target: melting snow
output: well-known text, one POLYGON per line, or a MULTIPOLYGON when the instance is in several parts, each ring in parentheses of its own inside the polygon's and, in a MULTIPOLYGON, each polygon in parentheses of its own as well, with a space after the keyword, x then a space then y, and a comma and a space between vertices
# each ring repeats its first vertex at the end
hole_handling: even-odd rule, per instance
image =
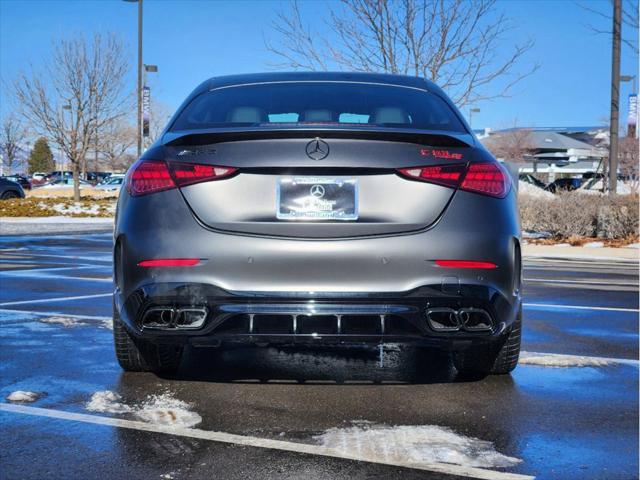
POLYGON ((11 402, 20 402, 22 403, 33 402, 42 396, 42 394, 29 391, 23 391, 19 390, 11 393, 5 398, 11 402))
POLYGON ((518 186, 518 194, 521 194, 539 198, 544 198, 551 199, 555 198, 554 194, 541 188, 537 186, 523 181, 519 181, 518 186))
POLYGON ((593 242, 589 242, 582 245, 583 247, 594 248, 600 248, 604 247, 604 243, 600 241, 595 241, 593 242))
POLYGON ((192 427, 200 423, 202 420, 201 416, 190 410, 190 406, 185 402, 175 398, 169 393, 151 396, 142 405, 132 406, 128 405, 122 402, 122 397, 117 393, 110 391, 100 391, 93 394, 86 406, 87 410, 98 412, 119 414, 124 413, 132 413, 141 420, 159 425, 182 427, 192 427))
POLYGON ((130 413, 133 409, 131 407, 121 402, 121 396, 118 394, 111 391, 100 391, 93 394, 86 406, 87 410, 92 411, 106 413, 130 413))
POLYGON ((142 420, 151 423, 169 426, 188 427, 192 427, 202 422, 201 416, 196 413, 189 410, 189 405, 185 402, 175 398, 170 394, 159 395, 153 396, 138 409, 134 414, 142 420))
POLYGON ((610 365, 615 362, 613 360, 594 357, 579 356, 571 355, 543 353, 537 353, 521 352, 519 362, 520 364, 553 367, 597 367, 610 365))
POLYGON ((481 468, 502 467, 510 467, 521 462, 520 459, 504 455, 496 451, 492 442, 458 434, 449 428, 431 425, 419 426, 369 426, 360 424, 349 428, 333 428, 318 436, 314 437, 322 446, 360 457, 364 460, 377 460, 382 459, 386 461, 422 464, 445 463, 481 468))
POLYGON ((75 319, 70 317, 57 316, 47 317, 37 319, 43 323, 54 324, 58 324, 67 328, 70 327, 74 327, 80 325, 84 325, 84 323, 75 319))

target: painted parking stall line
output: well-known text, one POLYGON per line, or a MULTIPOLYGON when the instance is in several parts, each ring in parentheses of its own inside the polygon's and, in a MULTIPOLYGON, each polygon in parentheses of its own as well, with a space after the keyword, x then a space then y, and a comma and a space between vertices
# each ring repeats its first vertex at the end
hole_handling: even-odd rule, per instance
POLYGON ((582 310, 605 311, 632 312, 640 312, 640 309, 629 308, 613 307, 589 306, 564 305, 562 304, 552 304, 534 303, 524 302, 522 306, 529 308, 554 309, 582 310))
POLYGON ((49 298, 43 299, 27 300, 15 301, 0 303, 0 307, 7 306, 23 305, 43 303, 54 302, 64 302, 68 301, 107 297, 113 295, 113 293, 101 293, 103 294, 83 295, 79 296, 61 297, 49 298))
POLYGON ((190 428, 177 427, 173 426, 169 427, 137 421, 118 419, 109 417, 69 412, 14 404, 0 403, 0 411, 99 425, 130 429, 212 441, 216 442, 250 447, 270 449, 312 455, 330 457, 405 468, 485 480, 533 480, 533 476, 459 465, 440 463, 421 465, 413 463, 394 462, 381 459, 364 459, 356 455, 317 445, 277 440, 190 428))

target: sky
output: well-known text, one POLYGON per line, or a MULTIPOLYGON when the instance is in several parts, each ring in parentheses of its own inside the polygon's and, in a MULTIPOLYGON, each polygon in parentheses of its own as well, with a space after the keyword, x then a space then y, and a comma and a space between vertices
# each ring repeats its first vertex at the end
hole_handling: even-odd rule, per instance
MULTIPOLYGON (((606 12, 611 0, 499 0, 496 7, 511 19, 513 26, 504 42, 507 47, 533 38, 535 45, 522 61, 522 70, 537 62, 541 68, 516 86, 511 97, 482 102, 475 106, 482 111, 473 114, 473 128, 506 128, 516 126, 548 127, 557 126, 592 126, 605 124, 609 113, 611 62, 610 36, 593 33, 588 26, 592 25, 602 29, 610 28, 609 22, 580 7, 579 2, 606 12)), ((287 1, 254 0, 216 1, 198 0, 144 0, 144 63, 158 65, 159 73, 150 75, 151 93, 173 112, 194 87, 209 77, 236 73, 273 71, 277 58, 265 48, 265 39, 275 39, 272 27, 277 12, 288 6, 287 1)), ((18 73, 40 65, 46 60, 56 39, 77 34, 89 35, 95 32, 114 32, 127 42, 133 66, 136 60, 137 36, 137 5, 119 0, 0 0, 0 77, 4 85, 0 95, 0 114, 5 115, 11 108, 6 87, 18 73)), ((306 19, 322 25, 327 3, 322 0, 303 0, 301 6, 306 19)), ((638 56, 625 47, 622 58, 622 74, 638 75, 638 56)), ((621 86, 622 118, 626 118, 627 97, 632 87, 628 81, 621 86)), ((135 75, 132 70, 129 83, 135 88, 135 75)), ((462 113, 468 117, 468 106, 462 113)))

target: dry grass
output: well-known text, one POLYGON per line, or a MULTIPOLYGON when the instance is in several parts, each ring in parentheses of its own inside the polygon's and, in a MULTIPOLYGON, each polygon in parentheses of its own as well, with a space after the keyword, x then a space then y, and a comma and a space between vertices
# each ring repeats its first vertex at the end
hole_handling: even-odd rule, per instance
POLYGON ((519 205, 522 229, 537 232, 549 232, 556 242, 561 239, 567 242, 585 243, 581 239, 601 236, 607 240, 637 238, 638 234, 638 195, 617 196, 613 198, 606 196, 590 195, 574 192, 570 192, 557 195, 552 199, 534 197, 523 195, 519 196, 519 205))
MULTIPOLYGON (((25 191, 27 198, 33 197, 42 198, 73 198, 73 187, 67 188, 33 188, 35 189, 25 191)), ((106 198, 116 198, 118 194, 117 192, 109 192, 101 190, 95 190, 90 188, 88 189, 81 189, 81 197, 106 198)))
POLYGON ((80 202, 75 202, 71 199, 65 198, 47 198, 30 197, 23 199, 13 199, 0 201, 0 217, 39 217, 60 216, 62 215, 72 217, 113 217, 115 209, 115 198, 103 198, 83 197, 80 202))

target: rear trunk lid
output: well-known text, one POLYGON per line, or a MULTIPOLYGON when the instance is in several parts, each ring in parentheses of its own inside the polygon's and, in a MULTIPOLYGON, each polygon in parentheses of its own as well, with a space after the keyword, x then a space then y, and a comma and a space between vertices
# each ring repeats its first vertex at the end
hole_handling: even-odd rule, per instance
POLYGON ((424 229, 437 221, 454 195, 455 189, 430 183, 413 181, 397 174, 397 169, 419 166, 465 164, 471 160, 473 140, 470 135, 404 132, 337 132, 296 130, 298 131, 199 133, 165 137, 165 154, 168 161, 238 167, 238 174, 229 178, 182 187, 180 191, 194 214, 205 227, 217 230, 253 235, 310 238, 337 238, 397 234, 424 229))

